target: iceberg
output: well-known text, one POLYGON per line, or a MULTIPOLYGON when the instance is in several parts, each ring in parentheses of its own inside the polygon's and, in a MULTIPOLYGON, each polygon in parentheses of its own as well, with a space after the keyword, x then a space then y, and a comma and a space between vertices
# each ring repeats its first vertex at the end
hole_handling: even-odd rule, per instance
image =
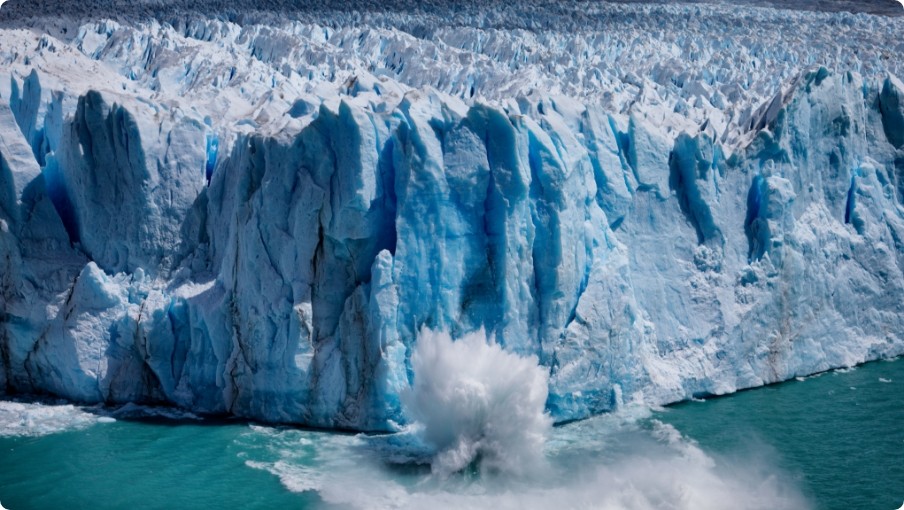
POLYGON ((753 387, 904 353, 904 92, 901 44, 875 35, 904 33, 904 17, 807 12, 719 5, 521 4, 513 10, 427 8, 294 10, 275 1, 258 11, 205 15, 202 2, 175 2, 155 16, 114 2, 92 2, 53 18, 12 0, 0 15, 0 393, 56 396, 80 403, 167 405, 200 414, 226 414, 272 422, 367 431, 395 431, 413 419, 403 402, 429 364, 413 358, 421 330, 463 340, 482 330, 504 351, 489 350, 505 369, 506 352, 540 363, 546 383, 545 409, 556 422, 580 419, 633 402, 657 405, 753 387), (772 33, 780 43, 759 43, 760 33, 772 33), (107 20, 111 4, 124 10, 107 20))

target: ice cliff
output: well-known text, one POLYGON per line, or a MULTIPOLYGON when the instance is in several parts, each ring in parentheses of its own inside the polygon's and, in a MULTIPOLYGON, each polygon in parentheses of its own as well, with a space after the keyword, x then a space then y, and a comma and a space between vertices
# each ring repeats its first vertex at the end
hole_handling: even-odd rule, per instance
POLYGON ((423 326, 459 337, 483 328, 507 351, 536 357, 549 373, 547 408, 557 422, 580 418, 632 401, 661 404, 701 395, 720 394, 904 352, 904 86, 902 76, 904 18, 697 5, 523 4, 521 14, 455 12, 336 11, 181 16, 98 18, 100 10, 46 18, 11 0, 0 18, 0 391, 54 395, 82 402, 169 404, 204 413, 228 413, 262 420, 354 429, 388 430, 407 420, 399 397, 414 381, 411 353, 423 326))

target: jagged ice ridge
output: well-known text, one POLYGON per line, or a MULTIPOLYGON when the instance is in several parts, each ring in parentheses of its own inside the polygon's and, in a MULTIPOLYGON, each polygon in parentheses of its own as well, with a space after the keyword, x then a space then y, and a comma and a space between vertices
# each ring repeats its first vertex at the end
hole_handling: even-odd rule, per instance
POLYGON ((458 336, 483 328, 509 352, 535 356, 549 372, 548 410, 556 421, 578 419, 632 401, 663 404, 701 395, 720 394, 904 352, 904 86, 901 82, 904 18, 700 5, 538 4, 530 13, 553 21, 525 26, 496 11, 493 24, 448 24, 439 15, 384 12, 277 15, 260 12, 210 19, 197 15, 97 20, 9 14, 10 1, 0 34, 0 389, 8 393, 49 393, 81 402, 170 404, 203 413, 228 413, 262 420, 365 430, 391 430, 408 421, 400 397, 414 381, 410 354, 423 326, 458 336))

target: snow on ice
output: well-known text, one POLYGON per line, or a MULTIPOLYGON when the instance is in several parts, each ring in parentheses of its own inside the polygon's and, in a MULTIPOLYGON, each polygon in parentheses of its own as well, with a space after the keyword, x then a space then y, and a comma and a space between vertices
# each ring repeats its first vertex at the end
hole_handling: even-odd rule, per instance
POLYGON ((521 4, 521 12, 426 9, 421 13, 372 10, 167 16, 100 19, 88 10, 44 18, 11 0, 0 17, 0 386, 8 393, 48 393, 81 402, 167 404, 200 413, 226 413, 268 421, 365 430, 394 430, 409 421, 402 398, 427 365, 411 361, 423 327, 460 339, 481 329, 507 352, 536 359, 548 376, 546 409, 556 422, 581 418, 631 402, 658 404, 732 391, 904 353, 904 86, 901 82, 904 18, 707 5, 521 4))

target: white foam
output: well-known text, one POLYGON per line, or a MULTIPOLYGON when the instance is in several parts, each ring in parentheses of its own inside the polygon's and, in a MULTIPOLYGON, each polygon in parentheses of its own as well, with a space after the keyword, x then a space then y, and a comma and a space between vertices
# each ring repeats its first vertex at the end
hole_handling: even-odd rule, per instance
POLYGON ((26 403, 9 401, 0 401, 0 436, 8 437, 13 436, 29 436, 34 437, 72 430, 84 429, 97 423, 103 423, 116 422, 113 418, 99 416, 86 411, 79 407, 69 404, 26 403))
POLYGON ((249 460, 244 463, 249 467, 267 471, 277 476, 284 487, 293 492, 303 492, 315 490, 323 486, 322 476, 316 470, 295 464, 282 460, 270 463, 254 461, 249 460))
POLYGON ((279 450, 280 459, 264 461, 248 460, 248 466, 273 472, 287 489, 295 492, 316 491, 325 503, 360 509, 543 509, 651 510, 656 509, 805 509, 810 506, 784 474, 767 459, 744 456, 725 458, 712 456, 671 426, 651 418, 651 412, 641 407, 627 407, 626 412, 607 415, 553 429, 547 442, 544 468, 521 477, 502 472, 437 476, 428 472, 391 467, 371 449, 361 448, 361 437, 280 429, 252 430, 258 439, 265 439, 267 455, 279 450), (296 450, 286 449, 303 437, 309 440, 296 450))
POLYGON ((411 360, 414 376, 413 387, 402 396, 407 415, 421 425, 417 430, 427 444, 436 448, 436 454, 432 461, 433 472, 445 475, 461 470, 480 457, 482 467, 517 473, 536 466, 543 456, 543 446, 552 426, 552 418, 544 411, 548 392, 548 371, 539 365, 537 356, 522 357, 504 350, 481 330, 468 334, 454 341, 449 334, 424 328, 420 333, 411 360))

